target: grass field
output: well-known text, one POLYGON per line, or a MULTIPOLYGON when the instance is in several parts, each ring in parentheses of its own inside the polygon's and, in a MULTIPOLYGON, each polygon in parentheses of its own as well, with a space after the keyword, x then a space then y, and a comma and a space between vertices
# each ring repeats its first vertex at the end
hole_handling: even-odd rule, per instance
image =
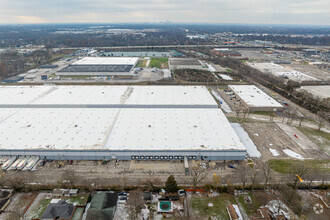
POLYGON ((252 113, 255 114, 267 116, 271 116, 269 115, 273 114, 273 112, 265 111, 256 111, 252 113))
POLYGON ((264 205, 266 205, 261 202, 262 199, 260 198, 265 196, 264 193, 256 192, 254 193, 250 193, 247 195, 244 194, 238 195, 238 201, 240 204, 244 209, 248 216, 249 215, 250 215, 256 212, 256 211, 260 206, 264 205), (249 196, 251 198, 252 202, 251 204, 245 203, 244 198, 245 196, 249 196))
POLYGON ((168 58, 152 58, 149 65, 150 67, 163 68, 168 68, 168 58))
POLYGON ((276 172, 285 174, 289 174, 290 172, 290 168, 292 165, 302 163, 316 169, 318 169, 322 171, 325 171, 330 172, 330 159, 326 160, 307 160, 301 161, 289 159, 271 159, 270 161, 269 159, 270 168, 276 172))
POLYGON ((204 217, 218 219, 229 219, 229 216, 227 212, 226 207, 228 204, 236 204, 235 200, 234 195, 225 193, 223 193, 218 197, 211 198, 205 197, 200 197, 194 196, 192 199, 192 207, 193 209, 196 213, 204 218, 204 217), (213 203, 213 207, 209 207, 208 205, 209 203, 213 203))
POLYGON ((303 133, 312 141, 317 145, 324 150, 329 153, 330 151, 330 134, 325 132, 309 128, 298 127, 299 130, 303 133))
POLYGON ((148 60, 139 60, 136 66, 137 67, 142 67, 142 68, 146 67, 147 61, 148 60))

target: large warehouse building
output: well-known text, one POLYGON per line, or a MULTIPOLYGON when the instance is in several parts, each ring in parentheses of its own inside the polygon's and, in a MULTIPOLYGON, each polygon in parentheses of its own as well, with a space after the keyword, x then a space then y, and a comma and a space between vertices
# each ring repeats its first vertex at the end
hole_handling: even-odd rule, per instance
POLYGON ((98 160, 102 159, 139 160, 180 160, 186 157, 190 159, 221 160, 240 160, 246 158, 246 150, 223 113, 206 88, 201 86, 37 86, 33 87, 3 86, 0 90, 0 155, 34 155, 49 159, 66 160, 98 160))
POLYGON ((231 89, 234 94, 241 99, 242 102, 251 112, 256 111, 275 111, 283 109, 283 106, 271 97, 257 87, 253 85, 229 85, 228 88, 231 89))
POLYGON ((133 76, 134 72, 133 70, 138 61, 138 57, 86 57, 58 71, 55 75, 62 76, 133 76))

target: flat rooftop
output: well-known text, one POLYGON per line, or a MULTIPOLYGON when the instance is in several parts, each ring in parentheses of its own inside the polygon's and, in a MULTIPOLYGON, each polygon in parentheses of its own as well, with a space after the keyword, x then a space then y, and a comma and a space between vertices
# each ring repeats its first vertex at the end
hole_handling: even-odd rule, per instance
POLYGON ((208 150, 246 150, 225 116, 220 109, 123 109, 120 113, 107 141, 105 148, 119 150, 208 150))
POLYGON ((255 63, 247 62, 248 65, 261 71, 265 73, 268 73, 278 77, 286 77, 291 80, 299 82, 306 81, 319 81, 318 79, 314 77, 295 70, 294 69, 290 69, 280 65, 273 63, 255 63))
POLYGON ((111 72, 119 72, 123 73, 126 72, 130 72, 134 65, 70 65, 64 68, 57 72, 96 72, 101 73, 106 72, 104 73, 111 72))
POLYGON ((103 107, 111 107, 111 105, 118 105, 114 107, 127 106, 132 106, 137 105, 140 107, 144 105, 165 107, 178 106, 186 107, 198 105, 204 107, 212 107, 217 108, 218 106, 206 87, 200 86, 0 86, 0 107, 11 107, 11 105, 26 105, 38 107, 45 107, 45 105, 53 105, 50 107, 64 107, 60 105, 69 105, 72 107, 77 107, 77 105, 88 105, 92 108, 92 105, 103 105, 103 107))
POLYGON ((298 89, 300 90, 304 90, 312 94, 316 97, 318 97, 322 99, 325 99, 330 98, 330 86, 328 85, 320 85, 318 86, 303 86, 298 89))
POLYGON ((253 85, 229 85, 229 88, 235 93, 250 107, 267 107, 282 108, 283 106, 264 92, 255 86, 253 85))
POLYGON ((163 150, 210 150, 214 151, 231 150, 246 150, 233 129, 220 109, 144 109, 86 108, 82 109, 62 108, 30 108, 12 109, 8 112, 9 109, 0 108, 0 115, 6 114, 8 117, 0 122, 0 149, 14 149, 19 150, 23 149, 84 150, 148 150, 152 151, 163 150), (16 112, 10 116, 10 112, 16 112))
POLYGON ((136 57, 86 57, 82 59, 77 61, 71 65, 134 65, 138 62, 138 58, 136 57))
POLYGON ((245 149, 229 122, 205 86, 37 86, 33 87, 27 86, 0 86, 0 149, 21 150, 25 149, 34 150, 40 149, 59 150, 112 150, 116 151, 127 150, 137 151, 142 150, 158 151, 175 150, 182 151, 189 150, 232 151, 245 149))
MULTIPOLYGON (((24 108, 11 110, 17 112, 6 119, 0 122, 0 149, 70 149, 74 150, 85 149, 102 149, 104 142, 108 139, 107 131, 113 123, 115 117, 118 112, 118 109, 78 109, 58 108, 53 109, 49 108, 24 108)), ((8 109, 0 108, 0 116, 5 111, 8 115, 8 109)))

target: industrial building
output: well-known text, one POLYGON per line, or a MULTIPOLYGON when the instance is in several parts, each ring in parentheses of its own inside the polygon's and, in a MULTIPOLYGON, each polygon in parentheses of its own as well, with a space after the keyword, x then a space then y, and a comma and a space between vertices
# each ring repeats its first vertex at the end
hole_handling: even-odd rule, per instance
POLYGON ((225 116, 205 86, 198 86, 38 86, 34 87, 2 86, 0 90, 0 155, 31 156, 37 156, 41 158, 63 160, 98 160, 102 159, 139 160, 182 160, 185 156, 189 159, 220 160, 240 160, 246 158, 246 150, 225 116))
POLYGON ((138 61, 138 57, 86 57, 58 71, 55 75, 62 76, 134 76, 134 68, 138 61))
POLYGON ((298 71, 291 69, 285 67, 274 63, 257 63, 247 62, 248 65, 265 73, 274 75, 274 76, 283 78, 288 79, 299 82, 308 81, 319 81, 317 78, 313 77, 298 71))
POLYGON ((275 111, 283 109, 283 106, 271 97, 261 90, 255 86, 253 85, 229 85, 228 88, 232 90, 232 91, 242 102, 251 112, 256 111, 275 111))
POLYGON ((2 80, 2 83, 16 83, 24 79, 24 77, 19 75, 17 76, 13 76, 2 80))

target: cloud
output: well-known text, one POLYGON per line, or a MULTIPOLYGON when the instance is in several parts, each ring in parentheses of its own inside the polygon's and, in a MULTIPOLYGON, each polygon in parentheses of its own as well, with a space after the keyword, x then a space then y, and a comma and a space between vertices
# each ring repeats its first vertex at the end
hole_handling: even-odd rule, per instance
POLYGON ((100 22, 105 23, 128 22, 157 22, 166 20, 170 20, 174 22, 205 23, 251 23, 306 24, 330 24, 330 0, 317 0, 313 1, 307 0, 211 0, 105 0, 10 0, 0 0, 0 23, 29 23, 33 21, 37 23, 83 23, 100 22), (25 17, 30 19, 21 19, 25 17))

